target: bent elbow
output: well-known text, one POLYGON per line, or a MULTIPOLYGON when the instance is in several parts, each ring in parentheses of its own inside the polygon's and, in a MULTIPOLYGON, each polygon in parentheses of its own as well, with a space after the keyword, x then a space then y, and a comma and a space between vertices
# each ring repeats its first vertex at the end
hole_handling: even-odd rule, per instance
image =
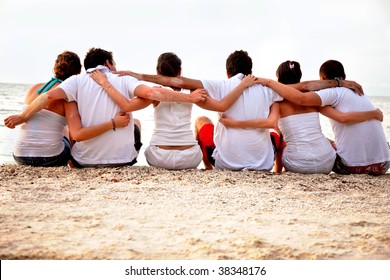
POLYGON ((223 113, 228 110, 229 107, 225 105, 219 105, 218 107, 217 105, 216 111, 219 112, 223 113))
POLYGON ((140 97, 147 99, 152 100, 154 93, 154 92, 153 88, 148 88, 148 89, 144 91, 143 95, 140 97))
POLYGON ((77 142, 81 142, 87 139, 85 137, 84 138, 81 132, 77 131, 78 132, 70 132, 70 135, 72 139, 73 140, 77 142))
POLYGON ((53 100, 57 99, 55 95, 53 93, 49 92, 48 92, 43 96, 46 96, 46 101, 49 102, 53 101, 53 100))
POLYGON ((72 140, 75 140, 73 141, 80 142, 84 140, 80 137, 80 136, 76 134, 77 135, 72 135, 72 140))
POLYGON ((125 112, 132 112, 134 108, 130 105, 132 104, 128 104, 125 106, 121 107, 121 109, 125 112))
POLYGON ((350 121, 346 116, 342 116, 337 119, 337 120, 339 123, 346 124, 350 122, 350 121))

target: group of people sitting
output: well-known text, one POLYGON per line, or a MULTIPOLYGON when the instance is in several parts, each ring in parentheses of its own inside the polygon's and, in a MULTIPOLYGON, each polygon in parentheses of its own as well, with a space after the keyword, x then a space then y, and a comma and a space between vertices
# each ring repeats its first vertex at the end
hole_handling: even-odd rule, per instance
POLYGON ((328 60, 320 67, 320 80, 300 82, 302 74, 299 62, 291 61, 282 62, 276 72, 278 81, 252 76, 252 61, 247 52, 241 50, 231 53, 226 61, 227 80, 199 80, 181 77, 181 59, 175 53, 164 53, 159 56, 155 75, 137 73, 130 71, 117 71, 112 52, 97 48, 91 48, 84 59, 85 73, 81 73, 80 58, 74 53, 67 51, 58 56, 53 71, 55 77, 46 83, 32 86, 27 93, 25 101, 26 107, 22 113, 5 118, 5 126, 12 128, 22 123, 14 154, 15 162, 36 166, 53 166, 68 165, 76 167, 130 165, 136 164, 141 145, 141 122, 133 118, 131 112, 153 105, 155 126, 149 146, 145 149, 145 157, 149 165, 169 169, 182 169, 197 168, 202 161, 206 169, 284 171, 311 173, 367 174, 378 175, 385 174, 390 166, 390 150, 381 123, 383 115, 363 93, 361 86, 353 81, 347 81, 343 66, 339 61, 328 60), (194 133, 190 122, 193 103, 204 109, 219 112, 219 120, 215 125, 208 117, 200 116, 196 119, 194 133), (335 137, 334 141, 326 138, 321 131, 319 113, 330 118, 335 137))

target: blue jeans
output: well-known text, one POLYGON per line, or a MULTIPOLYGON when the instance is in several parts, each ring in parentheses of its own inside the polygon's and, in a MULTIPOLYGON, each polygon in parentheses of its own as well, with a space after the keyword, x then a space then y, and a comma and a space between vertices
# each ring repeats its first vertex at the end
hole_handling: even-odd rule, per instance
POLYGON ((13 155, 14 159, 18 164, 34 166, 46 167, 61 166, 67 166, 68 162, 70 158, 70 154, 71 149, 69 140, 65 137, 64 137, 62 141, 63 141, 65 145, 64 149, 59 155, 50 157, 26 157, 20 156, 20 157, 13 155))

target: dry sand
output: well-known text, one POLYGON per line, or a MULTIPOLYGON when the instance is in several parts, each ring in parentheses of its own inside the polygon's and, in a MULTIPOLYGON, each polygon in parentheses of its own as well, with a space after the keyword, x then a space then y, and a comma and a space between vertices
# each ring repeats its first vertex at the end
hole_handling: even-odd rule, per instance
POLYGON ((365 259, 390 259, 390 174, 379 177, 364 175, 353 176, 327 175, 302 175, 287 173, 279 175, 269 172, 246 171, 242 172, 193 170, 183 171, 169 171, 150 167, 90 168, 83 169, 55 168, 35 168, 12 165, 0 165, 0 172, 0 259, 187 259, 191 260, 226 259, 365 259))

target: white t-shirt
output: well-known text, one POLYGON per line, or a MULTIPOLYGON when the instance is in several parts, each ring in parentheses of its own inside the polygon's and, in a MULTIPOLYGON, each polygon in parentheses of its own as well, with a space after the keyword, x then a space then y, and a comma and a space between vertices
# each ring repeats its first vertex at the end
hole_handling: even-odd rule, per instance
POLYGON ((44 109, 35 114, 33 117, 21 125, 18 139, 15 148, 14 155, 21 157, 50 157, 59 155, 64 149, 65 145, 63 141, 62 142, 64 136, 63 132, 66 125, 66 118, 52 111, 44 109))
MULTIPOLYGON (((197 144, 191 126, 191 116, 193 104, 188 102, 160 102, 154 109, 154 116, 155 128, 149 145, 169 145, 173 146, 188 145, 193 145, 197 144)), ((181 93, 188 93, 188 90, 182 90, 181 93)))
MULTIPOLYGON (((128 126, 123 128, 116 128, 116 131, 111 130, 89 140, 78 142, 72 147, 72 155, 74 159, 82 165, 100 165, 119 164, 131 162, 137 157, 137 153, 134 147, 134 124, 132 116, 128 126)), ((98 83, 88 76, 93 69, 88 69, 86 73, 73 76, 67 79, 58 86, 66 92, 68 101, 77 101, 78 108, 83 128, 100 124, 114 118, 117 113, 121 111, 120 107, 114 103, 114 102, 98 83)), ((98 68, 106 74, 109 81, 116 89, 128 99, 134 98, 133 92, 139 84, 138 80, 129 76, 124 76, 120 77, 111 73, 107 67, 99 66, 98 68)))
MULTIPOLYGON (((245 169, 252 170, 272 170, 274 159, 274 153, 268 129, 258 129, 248 128, 244 129, 236 128, 227 128, 219 122, 215 126, 214 140, 216 147, 212 156, 216 159, 215 167, 219 169, 241 170, 245 169)), ((262 118, 268 118, 270 106, 275 102, 284 99, 271 89, 260 85, 255 85, 246 89, 238 99, 224 114, 229 117, 239 120, 246 120, 262 118)), ((211 97, 217 100, 221 100, 227 95, 240 83, 243 76, 241 73, 227 80, 202 80, 203 87, 211 97)))
MULTIPOLYGON (((347 166, 365 166, 390 160, 390 154, 389 149, 383 129, 380 121, 374 119, 368 121, 352 124, 343 124, 330 119, 335 138, 337 152, 347 166)), ((367 96, 359 96, 351 90, 346 88, 329 88, 317 92, 322 101, 322 106, 329 105, 342 112, 353 112, 374 110, 375 107, 367 96)))

